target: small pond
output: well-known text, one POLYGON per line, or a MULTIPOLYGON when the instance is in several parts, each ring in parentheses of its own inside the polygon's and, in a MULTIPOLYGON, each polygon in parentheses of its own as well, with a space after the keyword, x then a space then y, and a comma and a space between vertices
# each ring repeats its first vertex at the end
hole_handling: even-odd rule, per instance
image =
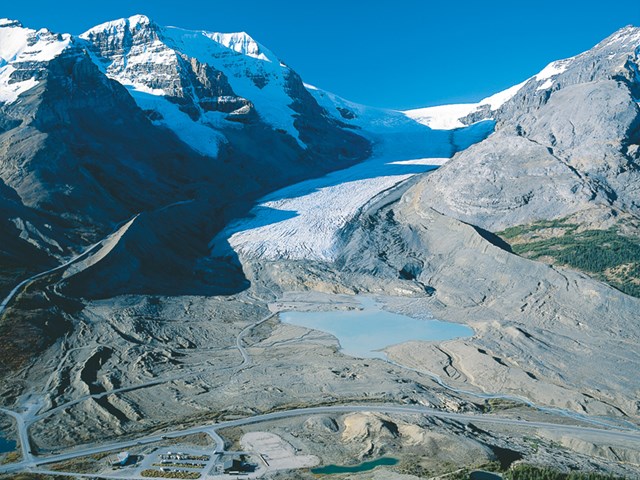
POLYGON ((15 450, 16 446, 17 445, 15 441, 7 439, 4 435, 6 434, 1 430, 0 431, 0 454, 11 452, 15 450))
POLYGON ((399 462, 397 459, 390 457, 383 457, 376 460, 361 463, 361 464, 353 466, 347 466, 329 465, 312 469, 311 472, 314 474, 329 475, 333 474, 354 473, 369 471, 379 466, 388 466, 395 465, 399 462))
POLYGON ((435 320, 421 320, 402 315, 384 311, 371 299, 358 297, 362 304, 362 309, 354 310, 341 310, 318 312, 297 312, 293 311, 280 313, 281 322, 326 332, 334 336, 339 340, 342 353, 352 356, 363 358, 386 358, 383 349, 390 346, 413 340, 432 341, 442 341, 456 338, 473 336, 474 332, 471 328, 459 324, 435 320))

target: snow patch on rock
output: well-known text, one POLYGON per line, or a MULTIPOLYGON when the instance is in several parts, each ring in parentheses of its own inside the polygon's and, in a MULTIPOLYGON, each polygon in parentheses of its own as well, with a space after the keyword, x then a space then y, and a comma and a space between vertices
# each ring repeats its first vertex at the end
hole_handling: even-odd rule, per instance
POLYGON ((238 53, 260 60, 271 62, 279 63, 277 57, 267 49, 256 41, 245 32, 228 33, 210 32, 203 32, 203 34, 218 43, 238 53))
POLYGON ((566 71, 571 59, 556 61, 549 64, 541 71, 533 77, 538 81, 542 81, 558 75, 566 71))

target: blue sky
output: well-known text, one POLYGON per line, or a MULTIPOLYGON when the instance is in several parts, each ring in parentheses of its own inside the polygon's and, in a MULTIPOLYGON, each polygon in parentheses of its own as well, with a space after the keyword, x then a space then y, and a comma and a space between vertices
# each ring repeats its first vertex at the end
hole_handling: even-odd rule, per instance
POLYGON ((160 24, 217 31, 246 31, 293 67, 306 81, 354 101, 383 107, 406 108, 477 100, 517 83, 540 70, 550 61, 580 53, 623 26, 630 24, 640 26, 640 3, 636 0, 566 2, 541 0, 533 2, 490 1, 370 0, 324 0, 312 2, 304 0, 206 0, 155 0, 59 1, 30 0, 6 2, 0 10, 0 16, 19 19, 27 26, 77 34, 98 23, 138 13, 145 13, 160 24))

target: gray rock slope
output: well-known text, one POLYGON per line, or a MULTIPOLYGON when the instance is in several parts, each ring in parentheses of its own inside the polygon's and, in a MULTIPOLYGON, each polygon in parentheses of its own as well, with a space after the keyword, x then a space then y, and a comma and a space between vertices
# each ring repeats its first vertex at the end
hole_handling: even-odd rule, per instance
MULTIPOLYGON (((444 344, 439 348, 450 353, 453 370, 442 364, 440 375, 452 381, 456 379, 455 369, 467 375, 467 382, 487 391, 502 391, 525 396, 541 404, 566 407, 580 411, 637 417, 640 413, 636 400, 638 351, 636 347, 640 332, 637 314, 640 300, 623 294, 584 275, 521 258, 487 241, 476 228, 441 214, 428 207, 428 183, 418 182, 396 201, 380 203, 364 214, 358 228, 352 232, 339 262, 341 281, 372 291, 383 289, 389 294, 414 291, 413 295, 420 296, 416 288, 421 286, 431 293, 431 298, 410 313, 430 311, 437 317, 469 324, 476 330, 473 338, 444 344)), ((401 360, 422 359, 422 368, 443 352, 436 349, 429 355, 427 346, 423 344, 401 360)))
POLYGON ((261 296, 280 295, 284 292, 316 292, 371 295, 384 300, 388 309, 417 318, 434 318, 467 324, 474 329, 474 337, 445 342, 415 342, 389 348, 390 357, 401 364, 438 375, 449 385, 463 390, 516 396, 546 407, 556 407, 589 414, 636 419, 640 416, 640 407, 637 402, 637 372, 640 325, 637 321, 640 300, 624 294, 583 274, 522 258, 497 245, 488 232, 440 213, 428 206, 431 193, 426 182, 418 180, 369 206, 348 229, 343 230, 344 244, 336 262, 303 261, 277 261, 243 258, 243 266, 255 292, 261 296))
POLYGON ((640 86, 638 49, 640 45, 640 28, 626 27, 583 54, 551 64, 546 70, 529 80, 519 92, 496 112, 496 132, 486 140, 463 152, 433 175, 425 178, 425 202, 440 212, 493 231, 538 220, 564 217, 589 208, 624 211, 634 215, 639 215, 640 195, 640 109, 637 104, 640 86))

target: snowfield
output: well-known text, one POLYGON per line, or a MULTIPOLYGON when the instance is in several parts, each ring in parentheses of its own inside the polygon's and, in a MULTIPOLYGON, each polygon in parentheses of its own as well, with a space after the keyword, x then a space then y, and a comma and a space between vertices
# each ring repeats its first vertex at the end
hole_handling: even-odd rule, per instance
POLYGON ((489 107, 491 111, 495 111, 514 96, 530 80, 528 79, 523 82, 486 98, 477 103, 459 104, 444 105, 408 110, 403 113, 420 123, 435 129, 448 129, 461 128, 466 126, 459 120, 485 107, 489 107))

